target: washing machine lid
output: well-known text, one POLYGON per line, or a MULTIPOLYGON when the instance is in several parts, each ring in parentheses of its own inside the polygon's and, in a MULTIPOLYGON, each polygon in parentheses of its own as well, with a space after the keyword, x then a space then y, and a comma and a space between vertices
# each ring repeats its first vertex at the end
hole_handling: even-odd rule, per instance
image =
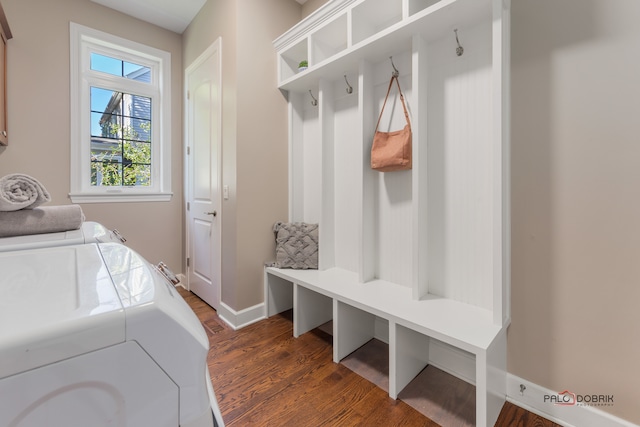
POLYGON ((127 240, 115 229, 111 230, 99 223, 91 221, 87 221, 82 223, 81 229, 86 243, 109 243, 111 242, 120 244, 125 242, 127 240))
POLYGON ((110 276, 96 244, 87 244, 26 250, 0 253, 0 360, 0 379, 41 366, 125 341, 125 321, 123 308, 110 276))
POLYGON ((83 244, 88 243, 111 242, 116 242, 121 243, 122 241, 115 233, 99 223, 85 220, 79 229, 60 232, 18 236, 0 238, 0 252, 58 246, 63 246, 83 244))
POLYGON ((166 337, 155 333, 157 326, 163 318, 170 318, 186 333, 192 335, 199 347, 204 348, 205 355, 209 347, 209 341, 201 323, 193 311, 178 293, 173 284, 142 256, 126 246, 113 243, 100 243, 98 247, 103 257, 127 317, 127 339, 135 340, 140 343, 149 339, 157 341, 155 345, 166 347, 166 337))

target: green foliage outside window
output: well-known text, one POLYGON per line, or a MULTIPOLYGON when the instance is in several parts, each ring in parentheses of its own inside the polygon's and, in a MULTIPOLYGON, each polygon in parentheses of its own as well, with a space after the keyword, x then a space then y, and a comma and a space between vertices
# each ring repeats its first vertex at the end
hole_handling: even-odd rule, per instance
POLYGON ((92 151, 91 164, 91 186, 149 186, 151 182, 151 159, 150 122, 144 122, 138 125, 143 135, 139 134, 132 126, 122 126, 116 123, 103 123, 103 135, 118 135, 118 142, 113 143, 110 147, 105 143, 104 149, 92 151))

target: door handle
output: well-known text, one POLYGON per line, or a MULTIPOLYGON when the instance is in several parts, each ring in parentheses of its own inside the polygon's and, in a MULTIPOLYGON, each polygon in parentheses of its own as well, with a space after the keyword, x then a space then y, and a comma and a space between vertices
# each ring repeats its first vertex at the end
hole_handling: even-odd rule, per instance
POLYGON ((217 216, 217 211, 213 210, 215 211, 209 212, 205 212, 206 215, 211 215, 215 217, 217 216))

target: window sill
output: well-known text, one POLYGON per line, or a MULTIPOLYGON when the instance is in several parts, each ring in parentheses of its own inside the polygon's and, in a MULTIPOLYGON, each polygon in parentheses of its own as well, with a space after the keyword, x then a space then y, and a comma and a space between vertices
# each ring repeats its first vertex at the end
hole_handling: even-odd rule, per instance
POLYGON ((117 192, 109 193, 70 193, 69 195, 73 203, 111 203, 134 202, 163 202, 170 201, 173 195, 173 192, 149 193, 127 193, 121 190, 117 190, 117 192))

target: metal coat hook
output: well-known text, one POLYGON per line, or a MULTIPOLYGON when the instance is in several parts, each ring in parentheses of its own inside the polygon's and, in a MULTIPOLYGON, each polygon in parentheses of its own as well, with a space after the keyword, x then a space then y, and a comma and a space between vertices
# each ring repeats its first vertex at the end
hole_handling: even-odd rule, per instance
POLYGON ((462 56, 464 49, 461 45, 459 41, 458 36, 457 29, 454 29, 454 31, 456 39, 457 46, 456 51, 457 56, 462 56))
POLYGON ((312 99, 311 104, 312 106, 316 106, 318 105, 318 101, 317 100, 313 95, 310 89, 309 92, 309 93, 312 99))
POLYGON ((347 86, 346 91, 349 95, 350 94, 353 92, 353 88, 352 87, 349 83, 347 79, 347 75, 345 73, 344 78, 347 86))
POLYGON ((399 72, 395 65, 394 66, 393 60, 391 55, 389 58, 391 62, 392 67, 394 71, 392 72, 392 76, 397 78, 399 76, 399 72))

